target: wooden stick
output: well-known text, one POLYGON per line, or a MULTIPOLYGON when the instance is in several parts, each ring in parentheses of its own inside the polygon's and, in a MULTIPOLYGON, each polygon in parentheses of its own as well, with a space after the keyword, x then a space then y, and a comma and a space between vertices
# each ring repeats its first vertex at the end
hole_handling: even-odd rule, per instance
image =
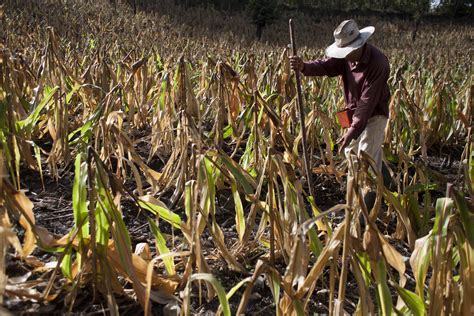
MULTIPOLYGON (((295 74, 297 87, 297 101, 298 105, 300 122, 301 126, 302 134, 303 156, 305 171, 307 180, 308 188, 310 196, 314 199, 311 177, 311 173, 308 162, 309 161, 308 157, 307 146, 306 133, 305 118, 303 100, 302 95, 300 75, 299 70, 295 70, 295 74)), ((289 21, 290 38, 291 42, 292 54, 293 56, 297 56, 297 51, 296 44, 294 36, 294 31, 293 22, 291 18, 289 21)))

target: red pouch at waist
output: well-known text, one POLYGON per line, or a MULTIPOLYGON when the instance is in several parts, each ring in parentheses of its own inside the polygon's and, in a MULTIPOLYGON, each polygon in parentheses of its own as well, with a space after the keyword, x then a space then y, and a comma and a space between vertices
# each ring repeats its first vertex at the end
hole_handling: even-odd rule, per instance
POLYGON ((340 125, 344 128, 349 128, 352 122, 352 118, 354 111, 355 110, 346 109, 341 111, 336 112, 336 115, 338 119, 340 125))

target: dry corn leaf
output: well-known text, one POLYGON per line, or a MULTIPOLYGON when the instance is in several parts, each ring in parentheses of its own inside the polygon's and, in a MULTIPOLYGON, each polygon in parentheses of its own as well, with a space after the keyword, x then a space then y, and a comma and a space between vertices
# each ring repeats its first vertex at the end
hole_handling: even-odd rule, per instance
POLYGON ((252 292, 252 290, 257 280, 260 276, 261 274, 265 272, 268 268, 267 264, 262 260, 258 260, 255 266, 255 269, 251 279, 244 292, 242 295, 236 314, 237 315, 241 315, 245 313, 250 296, 252 292))
POLYGON ((334 233, 331 238, 323 249, 317 260, 307 275, 304 281, 297 291, 294 296, 295 300, 296 299, 300 300, 318 279, 323 272, 325 266, 335 251, 338 249, 342 242, 340 240, 344 231, 342 228, 345 226, 344 222, 339 225, 334 233))
POLYGON ((399 282, 401 287, 405 287, 406 279, 405 272, 406 268, 405 263, 402 256, 386 239, 378 230, 378 233, 381 243, 383 253, 389 265, 390 265, 398 271, 400 276, 400 280, 399 282))
POLYGON ((330 165, 321 165, 318 167, 314 167, 312 170, 313 173, 317 174, 321 174, 336 175, 337 177, 341 177, 345 175, 345 172, 342 171, 335 168, 334 166, 330 165))
POLYGON ((138 243, 135 247, 135 249, 134 254, 138 256, 147 261, 153 260, 152 259, 152 257, 150 248, 148 244, 149 243, 138 243))
POLYGON ((370 260, 373 262, 375 262, 379 260, 382 253, 382 246, 377 233, 371 226, 368 226, 363 236, 363 248, 368 255, 370 260))
POLYGON ((45 263, 40 260, 35 256, 29 255, 31 256, 28 256, 23 259, 26 264, 31 267, 36 268, 36 269, 45 267, 45 263))
POLYGON ((280 301, 279 307, 280 311, 281 309, 282 315, 295 316, 297 315, 293 305, 293 301, 294 301, 288 294, 284 293, 283 297, 280 301))
MULTIPOLYGON (((113 242, 110 242, 107 251, 107 256, 108 260, 113 268, 120 272, 123 276, 129 278, 131 277, 126 271, 125 267, 123 267, 119 254, 116 249, 113 242)), ((153 274, 152 279, 152 284, 153 288, 158 288, 165 292, 169 294, 173 294, 177 288, 178 282, 172 280, 157 276, 156 274, 153 274)), ((139 281, 144 285, 146 281, 147 266, 147 262, 139 256, 132 254, 132 264, 135 273, 139 281)))
POLYGON ((298 236, 295 238, 299 239, 294 243, 290 256, 291 260, 287 267, 285 274, 283 278, 283 286, 285 289, 286 293, 293 293, 292 287, 296 285, 299 288, 301 288, 304 282, 306 275, 308 263, 308 250, 306 246, 306 242, 300 239, 303 237, 298 236))
POLYGON ((35 225, 35 220, 33 212, 33 203, 26 196, 23 192, 17 191, 13 195, 18 207, 21 208, 21 214, 19 222, 25 230, 25 235, 24 239, 23 244, 22 256, 27 256, 31 254, 36 246, 35 243, 36 240, 31 225, 35 225))

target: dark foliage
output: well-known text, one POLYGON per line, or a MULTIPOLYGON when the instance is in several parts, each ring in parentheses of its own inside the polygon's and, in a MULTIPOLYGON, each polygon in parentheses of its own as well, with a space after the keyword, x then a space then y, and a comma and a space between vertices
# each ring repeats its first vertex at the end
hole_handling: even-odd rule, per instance
POLYGON ((256 27, 256 37, 260 40, 262 35, 263 29, 269 24, 278 18, 277 0, 250 0, 248 4, 247 9, 251 18, 252 22, 256 27))

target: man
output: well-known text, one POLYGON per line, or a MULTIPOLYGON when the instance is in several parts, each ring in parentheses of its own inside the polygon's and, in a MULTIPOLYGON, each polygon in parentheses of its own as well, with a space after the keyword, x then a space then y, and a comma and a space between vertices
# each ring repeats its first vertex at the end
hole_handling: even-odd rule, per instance
MULTIPOLYGON (((388 107, 390 96, 389 88, 387 82, 390 70, 388 59, 381 51, 366 42, 374 32, 375 28, 371 26, 359 30, 355 20, 345 20, 334 31, 335 42, 326 49, 326 55, 330 58, 308 62, 304 62, 297 56, 290 57, 290 64, 292 69, 302 72, 306 76, 342 76, 346 108, 350 114, 351 124, 344 136, 338 141, 340 154, 343 150, 347 157, 351 150, 358 152, 362 150, 371 155, 377 165, 378 170, 382 172, 382 144, 389 113, 388 107)), ((375 192, 369 192, 364 199, 369 210, 373 207, 375 200, 375 192)), ((386 170, 384 170, 385 183, 389 182, 386 170)))

